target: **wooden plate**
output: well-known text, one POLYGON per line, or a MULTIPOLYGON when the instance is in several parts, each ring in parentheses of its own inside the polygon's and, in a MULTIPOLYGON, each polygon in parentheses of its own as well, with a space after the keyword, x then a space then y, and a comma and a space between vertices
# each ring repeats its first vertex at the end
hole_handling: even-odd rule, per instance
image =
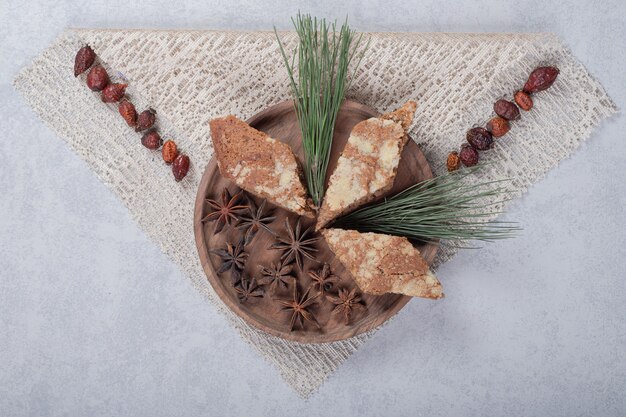
MULTIPOLYGON (((305 324, 305 328, 290 331, 289 324, 291 315, 289 311, 281 311, 275 298, 289 298, 293 288, 280 289, 275 295, 266 288, 264 296, 245 303, 239 302, 228 272, 217 275, 221 259, 210 250, 224 248, 227 241, 236 244, 242 235, 241 231, 233 227, 226 226, 220 234, 214 234, 214 222, 201 223, 201 219, 210 212, 206 198, 218 199, 224 186, 233 194, 238 191, 238 187, 220 175, 215 157, 207 165, 200 184, 195 204, 194 223, 195 236, 201 262, 209 281, 222 300, 237 314, 250 324, 275 336, 304 343, 332 342, 352 337, 377 327, 395 314, 409 301, 410 297, 393 294, 378 296, 362 294, 366 309, 356 314, 346 326, 341 317, 332 313, 333 304, 321 296, 310 310, 321 325, 321 330, 310 324, 305 324)), ((248 124, 289 144, 301 162, 303 157, 300 131, 292 100, 268 108, 250 118, 248 124)), ((346 100, 339 114, 335 130, 333 146, 328 172, 329 177, 353 127, 357 123, 368 118, 378 116, 377 112, 367 106, 346 100)), ((392 194, 415 183, 432 177, 432 172, 423 154, 411 139, 404 149, 392 194)), ((300 294, 306 290, 311 282, 307 271, 320 269, 325 261, 329 263, 333 272, 340 280, 330 292, 336 292, 338 287, 352 288, 356 285, 350 275, 336 259, 324 241, 320 239, 317 245, 319 263, 305 259, 304 272, 294 269, 300 294)), ((245 249, 249 255, 244 274, 251 277, 260 277, 260 268, 278 260, 281 252, 267 248, 277 240, 262 229, 245 249)), ((277 218, 269 227, 276 233, 285 236, 285 216, 294 224, 298 216, 279 208, 274 208, 274 214, 277 218)), ((438 245, 431 243, 417 246, 429 264, 434 259, 438 245)), ((308 227, 313 221, 302 218, 303 226, 308 227)), ((253 198, 257 206, 261 200, 253 198)))

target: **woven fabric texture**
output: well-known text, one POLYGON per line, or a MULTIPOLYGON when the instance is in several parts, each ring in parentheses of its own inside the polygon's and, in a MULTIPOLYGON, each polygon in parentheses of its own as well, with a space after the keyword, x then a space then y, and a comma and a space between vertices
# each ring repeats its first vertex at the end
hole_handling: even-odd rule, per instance
MULTIPOLYGON (((308 345, 278 339, 246 324, 223 305, 208 283, 198 259, 193 233, 193 207, 199 180, 212 152, 208 122, 214 117, 231 113, 244 119, 273 104, 289 98, 289 84, 273 32, 243 32, 136 30, 94 30, 72 29, 66 31, 15 78, 15 86, 45 123, 69 144, 125 204, 142 229, 160 246, 161 250, 183 269, 197 289, 219 308, 246 340, 277 368, 285 381, 304 397, 310 395, 338 365, 358 349, 376 330, 342 342, 308 345), (73 78, 73 54, 86 42, 92 46, 114 80, 128 80, 128 94, 140 110, 151 106, 157 110, 159 127, 165 138, 173 138, 192 161, 190 172, 182 183, 173 182, 171 171, 161 160, 159 153, 148 151, 139 144, 139 135, 127 127, 114 106, 103 103, 85 85, 85 76, 73 78)), ((489 164, 480 174, 480 180, 512 179, 510 197, 517 197, 578 148, 600 121, 617 110, 599 83, 592 78, 555 36, 548 34, 460 34, 372 33, 370 47, 346 96, 384 112, 415 98, 419 105, 411 133, 438 174, 444 170, 447 153, 459 147, 469 126, 484 124, 491 115, 493 102, 500 97, 511 97, 535 66, 548 63, 560 67, 561 74, 551 90, 535 95, 535 105, 492 150, 484 155, 489 164)), ((454 248, 444 246, 436 262, 440 264, 454 255, 454 248)), ((295 44, 294 33, 282 33, 281 37, 291 49, 295 44)))

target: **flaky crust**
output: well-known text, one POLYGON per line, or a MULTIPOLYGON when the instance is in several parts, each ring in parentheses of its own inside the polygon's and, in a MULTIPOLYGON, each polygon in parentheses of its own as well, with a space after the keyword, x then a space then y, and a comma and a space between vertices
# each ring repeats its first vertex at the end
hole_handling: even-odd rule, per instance
POLYGON ((211 136, 221 175, 232 180, 241 188, 288 210, 304 216, 312 217, 314 213, 310 210, 307 200, 307 193, 301 179, 301 170, 293 153, 287 144, 271 138, 266 134, 253 128, 243 121, 232 115, 210 121, 211 136))
POLYGON ((339 260, 349 271, 359 287, 363 292, 378 295, 391 292, 417 297, 436 299, 444 297, 442 286, 430 269, 418 250, 404 237, 393 236, 373 233, 362 233, 353 230, 331 229, 325 229, 321 232, 329 246, 339 260))
POLYGON ((338 160, 337 166, 331 176, 324 200, 319 212, 316 228, 318 230, 326 226, 334 219, 378 198, 391 189, 395 178, 402 151, 408 139, 406 131, 412 123, 413 117, 417 104, 413 101, 409 101, 405 105, 393 112, 385 114, 380 117, 367 119, 355 125, 344 149, 338 160))

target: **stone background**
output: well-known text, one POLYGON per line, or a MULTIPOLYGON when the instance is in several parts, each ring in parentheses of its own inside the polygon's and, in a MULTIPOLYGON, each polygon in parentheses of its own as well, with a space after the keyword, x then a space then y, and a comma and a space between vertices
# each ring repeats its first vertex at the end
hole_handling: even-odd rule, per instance
POLYGON ((347 14, 355 28, 368 31, 553 32, 560 36, 622 109, 626 102, 626 47, 626 4, 622 0, 565 2, 488 0, 480 2, 402 1, 272 1, 168 1, 102 2, 1 0, 0 5, 0 217, 0 416, 167 416, 224 415, 501 416, 557 415, 622 416, 626 414, 626 244, 625 117, 621 114, 607 121, 577 153, 511 205, 505 219, 520 221, 525 230, 521 237, 462 253, 439 270, 448 297, 437 303, 413 302, 350 359, 307 401, 300 400, 272 367, 261 359, 138 229, 123 206, 60 139, 43 126, 10 85, 14 75, 53 40, 64 27, 121 28, 201 28, 247 30, 289 29, 289 18, 299 10, 341 19, 347 14))

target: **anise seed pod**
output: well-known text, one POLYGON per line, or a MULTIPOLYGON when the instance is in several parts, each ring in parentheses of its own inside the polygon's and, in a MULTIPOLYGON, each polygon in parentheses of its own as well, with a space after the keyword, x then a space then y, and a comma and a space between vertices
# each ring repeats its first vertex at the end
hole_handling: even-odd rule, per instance
POLYGON ((137 123, 137 113, 135 107, 131 102, 125 99, 120 102, 118 109, 119 112, 122 117, 130 127, 135 127, 137 123))
POLYGON ((96 57, 95 53, 89 45, 86 45, 79 49, 75 57, 74 72, 75 77, 83 73, 92 66, 94 62, 96 57))
POLYGON ((141 141, 142 145, 149 149, 153 150, 157 150, 162 144, 162 140, 158 132, 154 129, 147 132, 142 136, 141 141))
POLYGON ((109 83, 109 77, 107 71, 101 65, 97 65, 92 67, 87 76, 87 86, 93 91, 102 91, 109 83))
POLYGON ((137 125, 136 130, 138 132, 149 129, 153 126, 156 120, 156 111, 150 107, 149 109, 145 110, 138 115, 137 125))
POLYGON ((164 143, 162 150, 162 156, 164 161, 168 164, 169 164, 173 163, 178 154, 177 146, 175 142, 171 140, 169 140, 164 143))
POLYGON ((187 174, 190 166, 190 158, 186 155, 182 154, 177 156, 172 165, 172 171, 176 181, 178 182, 182 180, 187 174))
POLYGON ((358 294, 356 288, 349 290, 346 288, 340 288, 336 296, 330 295, 326 298, 335 305, 331 313, 337 315, 342 315, 346 325, 348 325, 354 313, 358 311, 362 311, 366 309, 364 303, 360 294, 358 294))

